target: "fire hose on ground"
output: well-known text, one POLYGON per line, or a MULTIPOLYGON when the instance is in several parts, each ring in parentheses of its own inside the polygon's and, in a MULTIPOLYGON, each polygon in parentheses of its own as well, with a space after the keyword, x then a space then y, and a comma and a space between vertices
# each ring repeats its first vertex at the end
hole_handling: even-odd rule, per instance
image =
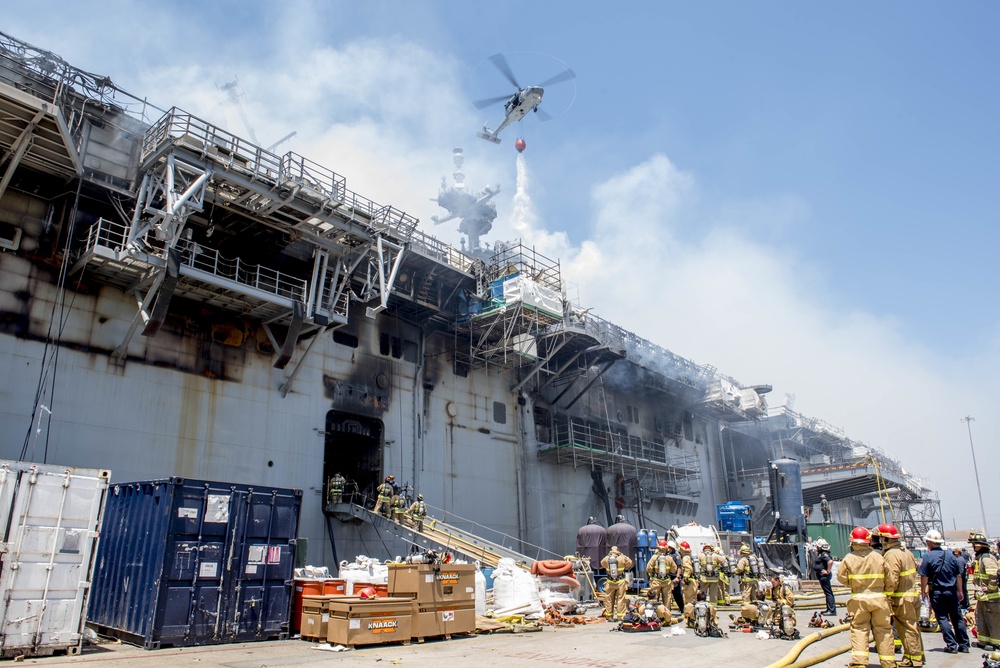
POLYGON ((850 624, 843 624, 816 632, 806 636, 796 643, 790 651, 780 660, 765 667, 768 668, 802 668, 817 664, 849 651, 851 647, 849 644, 806 659, 800 662, 796 662, 801 653, 811 644, 822 639, 850 629, 850 624))

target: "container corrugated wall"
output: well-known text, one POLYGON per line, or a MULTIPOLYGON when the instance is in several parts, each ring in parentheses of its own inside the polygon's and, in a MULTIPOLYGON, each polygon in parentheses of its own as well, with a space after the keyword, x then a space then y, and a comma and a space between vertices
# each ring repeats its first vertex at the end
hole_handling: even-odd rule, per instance
POLYGON ((94 559, 94 554, 110 472, 100 469, 67 467, 0 460, 0 528, 2 532, 2 560, 0 564, 0 654, 4 658, 20 656, 45 656, 64 651, 68 654, 78 654, 81 647, 84 617, 94 559))
POLYGON ((98 631, 150 649, 162 646, 181 646, 287 638, 294 550, 302 492, 297 490, 173 478, 113 485, 109 491, 101 542, 97 559, 87 622, 98 631))

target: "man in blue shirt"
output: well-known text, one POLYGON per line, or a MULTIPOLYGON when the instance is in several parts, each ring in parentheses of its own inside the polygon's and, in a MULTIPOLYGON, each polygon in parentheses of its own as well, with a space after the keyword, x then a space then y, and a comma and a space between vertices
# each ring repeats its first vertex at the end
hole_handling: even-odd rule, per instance
POLYGON ((930 597, 930 603, 940 626, 946 646, 945 653, 969 652, 970 642, 964 620, 959 611, 959 606, 964 600, 961 585, 960 565, 951 550, 942 550, 943 538, 937 530, 931 530, 923 537, 928 549, 919 568, 921 597, 925 598, 930 597))

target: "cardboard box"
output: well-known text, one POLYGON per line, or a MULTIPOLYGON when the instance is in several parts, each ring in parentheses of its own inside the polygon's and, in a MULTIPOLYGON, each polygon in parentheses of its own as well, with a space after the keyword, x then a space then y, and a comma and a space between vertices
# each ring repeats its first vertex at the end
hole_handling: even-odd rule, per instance
POLYGON ((335 597, 331 595, 307 595, 302 598, 302 610, 300 624, 300 635, 305 639, 325 641, 327 637, 329 616, 328 602, 335 597))
POLYGON ((328 601, 329 618, 327 638, 328 642, 351 646, 395 642, 409 643, 412 636, 412 599, 398 597, 375 599, 363 599, 351 597, 336 597, 328 601))
POLYGON ((389 564, 389 596, 413 595, 420 603, 446 603, 470 601, 474 603, 475 597, 475 564, 389 564))
POLYGON ((412 635, 415 639, 463 633, 475 633, 476 627, 475 602, 468 603, 422 604, 414 601, 413 608, 412 635))

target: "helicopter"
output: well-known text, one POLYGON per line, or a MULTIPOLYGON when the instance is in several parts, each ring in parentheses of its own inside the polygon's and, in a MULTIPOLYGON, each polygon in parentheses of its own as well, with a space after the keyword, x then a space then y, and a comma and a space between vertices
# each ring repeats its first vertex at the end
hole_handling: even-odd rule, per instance
MULTIPOLYGON (((544 87, 570 80, 576 76, 572 69, 567 69, 536 85, 520 87, 505 57, 499 53, 488 58, 517 90, 512 96, 505 95, 479 100, 473 103, 479 110, 505 100, 505 117, 495 130, 490 129, 488 123, 484 125, 482 130, 476 136, 499 145, 500 141, 499 134, 512 123, 522 120, 531 110, 537 113, 544 94, 544 87)), ((542 120, 549 120, 553 117, 541 109, 542 120)))

